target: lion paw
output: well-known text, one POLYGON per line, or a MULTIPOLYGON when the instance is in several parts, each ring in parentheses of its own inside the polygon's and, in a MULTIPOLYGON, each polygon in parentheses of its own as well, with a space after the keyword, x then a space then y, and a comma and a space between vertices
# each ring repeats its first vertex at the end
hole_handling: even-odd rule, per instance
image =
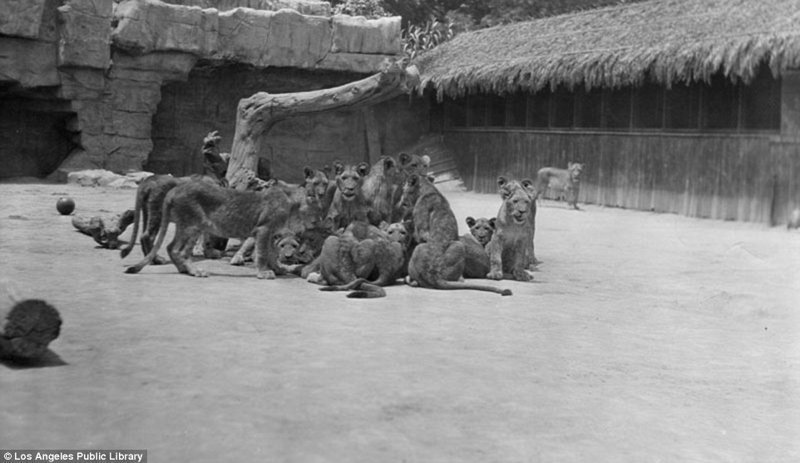
POLYGON ((256 275, 258 279, 265 279, 272 280, 276 278, 274 271, 270 270, 266 270, 268 271, 258 271, 256 275))
POLYGON ((502 280, 503 278, 503 272, 501 271, 493 270, 488 273, 486 277, 487 279, 496 280, 502 280))
POLYGON ((523 270, 515 270, 513 273, 514 279, 518 281, 525 281, 525 282, 533 280, 533 276, 526 271, 527 270, 521 269, 523 270))
POLYGON ((306 278, 306 281, 310 283, 318 284, 322 285, 326 285, 327 283, 319 272, 310 272, 306 278))
POLYGON ((200 278, 207 278, 209 275, 208 271, 201 269, 194 269, 191 273, 192 276, 200 278))
POLYGON ((243 266, 245 262, 244 263, 244 258, 239 254, 235 254, 231 259, 229 263, 230 265, 239 266, 243 266))

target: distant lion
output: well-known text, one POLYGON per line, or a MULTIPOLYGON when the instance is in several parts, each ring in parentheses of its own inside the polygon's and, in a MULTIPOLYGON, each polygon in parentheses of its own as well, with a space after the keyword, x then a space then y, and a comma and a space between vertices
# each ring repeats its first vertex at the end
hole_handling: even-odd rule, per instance
POLYGON ((537 174, 536 188, 537 196, 541 196, 549 189, 558 193, 560 198, 566 198, 569 204, 575 209, 579 209, 577 202, 580 185, 580 177, 585 164, 569 162, 567 169, 562 169, 550 167, 545 167, 539 170, 537 174))
POLYGON ((498 180, 499 191, 503 201, 497 215, 495 231, 491 240, 486 247, 490 260, 490 271, 486 278, 498 280, 503 279, 507 274, 517 281, 529 281, 533 278, 526 271, 532 270, 536 262, 534 247, 536 205, 535 201, 536 191, 532 181, 527 179, 521 181, 509 180, 501 176, 498 180))
POLYGON ((164 200, 160 229, 153 248, 142 261, 126 269, 126 273, 137 273, 154 259, 165 238, 169 222, 176 223, 173 241, 166 248, 178 272, 200 277, 208 276, 207 272, 194 266, 190 259, 191 248, 198 235, 205 232, 217 236, 242 239, 255 235, 255 247, 257 278, 274 278, 276 273, 283 274, 284 270, 279 266, 274 239, 277 232, 285 227, 291 215, 296 213, 300 205, 292 202, 288 195, 278 189, 270 189, 264 192, 238 191, 209 184, 205 182, 189 182, 171 189, 164 200))
POLYGON ((465 245, 465 263, 463 276, 467 278, 485 278, 490 270, 490 260, 485 248, 490 241, 494 233, 496 218, 490 218, 492 219, 467 217, 466 222, 471 232, 461 236, 460 241, 465 245))

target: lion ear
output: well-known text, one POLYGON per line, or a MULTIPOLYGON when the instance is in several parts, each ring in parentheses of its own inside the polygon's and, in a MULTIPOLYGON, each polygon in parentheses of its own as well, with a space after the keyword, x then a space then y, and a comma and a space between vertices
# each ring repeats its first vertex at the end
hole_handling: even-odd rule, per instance
POLYGON ((475 225, 476 221, 473 217, 470 216, 466 218, 466 222, 469 228, 473 227, 475 225))
POLYGON ((344 169, 344 165, 341 161, 337 160, 333 162, 333 167, 335 175, 338 175, 342 173, 344 169))
POLYGON ((314 170, 309 167, 310 166, 305 166, 304 169, 304 174, 306 179, 310 179, 313 178, 314 174, 314 170))
POLYGON ((365 162, 362 162, 357 165, 356 170, 362 177, 367 175, 369 173, 370 169, 370 165, 365 162))
POLYGON ((489 224, 492 229, 496 229, 496 217, 491 217, 493 218, 489 219, 489 224))
POLYGON ((508 183, 508 182, 507 178, 503 176, 499 176, 497 180, 497 183, 499 187, 502 187, 508 183))
POLYGON ((392 168, 395 167, 396 163, 394 159, 393 158, 389 156, 385 156, 383 159, 383 166, 385 171, 387 171, 392 168))
POLYGON ((535 185, 533 181, 529 179, 525 179, 521 181, 521 184, 529 193, 534 194, 536 193, 535 185))

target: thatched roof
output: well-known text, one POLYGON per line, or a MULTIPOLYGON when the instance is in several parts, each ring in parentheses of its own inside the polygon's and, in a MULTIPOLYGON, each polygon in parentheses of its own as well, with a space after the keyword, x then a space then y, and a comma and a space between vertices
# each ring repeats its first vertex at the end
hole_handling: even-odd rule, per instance
POLYGON ((640 84, 647 79, 670 86, 674 83, 709 79, 711 75, 720 72, 732 79, 748 82, 757 72, 762 63, 766 63, 776 77, 788 69, 800 67, 800 0, 652 0, 523 22, 460 34, 450 41, 422 55, 414 62, 421 70, 420 92, 427 88, 435 89, 439 98, 461 96, 468 92, 506 93, 521 90, 535 91, 547 87, 615 87, 640 84))

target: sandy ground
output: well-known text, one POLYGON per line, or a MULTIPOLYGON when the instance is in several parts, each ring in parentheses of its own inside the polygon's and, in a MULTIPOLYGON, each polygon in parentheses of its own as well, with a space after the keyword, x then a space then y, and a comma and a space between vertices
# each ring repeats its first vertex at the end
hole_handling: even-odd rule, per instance
MULTIPOLYGON (((252 268, 235 268, 216 260, 203 263, 213 276, 201 280, 177 274, 173 266, 147 267, 140 275, 123 275, 123 266, 141 258, 138 247, 124 263, 116 252, 96 248, 91 239, 74 231, 69 217, 58 216, 54 204, 60 195, 74 196, 81 216, 133 207, 134 191, 33 184, 0 184, 0 276, 14 281, 28 297, 45 298, 59 309, 64 319, 61 337, 51 344, 50 367, 25 368, 0 363, 0 448, 148 449, 151 461, 411 462, 586 461, 673 462, 681 461, 800 462, 800 234, 783 229, 588 206, 580 213, 548 200, 539 206, 536 247, 542 263, 533 283, 502 282, 515 296, 391 287, 385 300, 350 301, 340 293, 323 293, 301 279, 256 280, 252 268)), ((458 217, 494 215, 500 203, 498 196, 448 192, 458 217)))

